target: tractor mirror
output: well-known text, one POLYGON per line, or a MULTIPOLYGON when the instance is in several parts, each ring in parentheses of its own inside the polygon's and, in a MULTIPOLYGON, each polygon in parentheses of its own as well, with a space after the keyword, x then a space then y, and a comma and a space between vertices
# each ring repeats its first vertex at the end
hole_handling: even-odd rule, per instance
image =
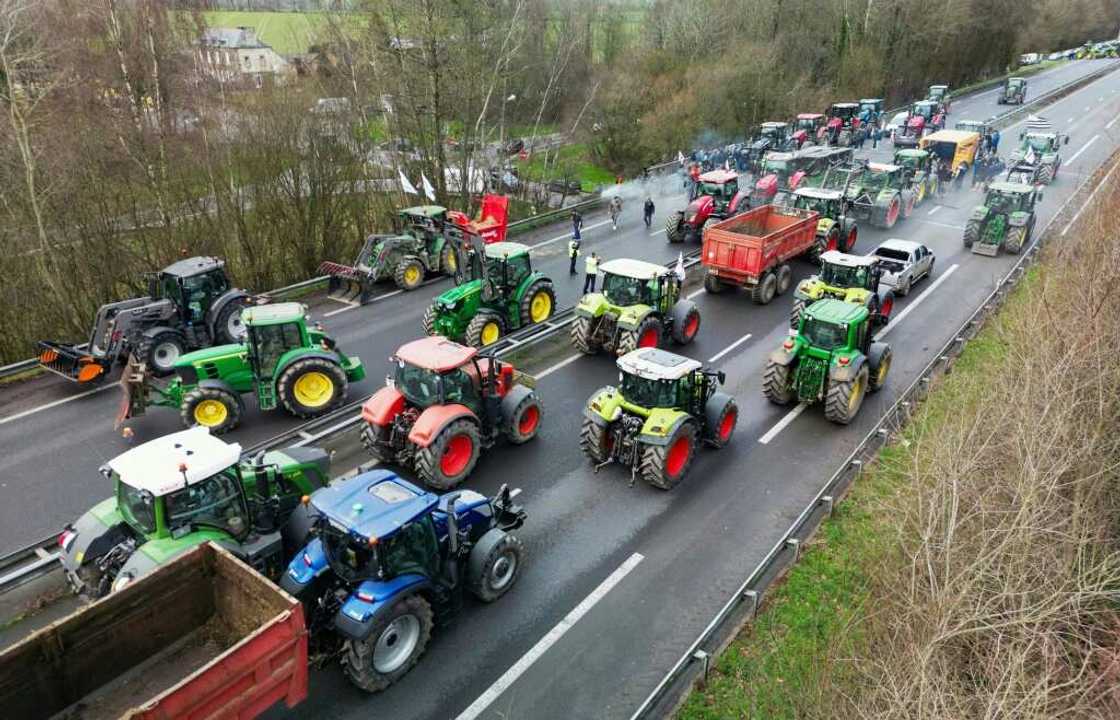
POLYGON ((1025 132, 1020 132, 1019 137, 1020 140, 1024 139, 1025 135, 1025 132))
POLYGON ((717 375, 720 383, 721 385, 725 383, 726 377, 726 373, 723 371, 719 371, 717 375))
POLYGON ((1065 137, 1064 135, 1064 144, 1068 145, 1070 140, 1070 138, 1067 134, 1065 137))
POLYGON ((147 293, 149 297, 157 298, 159 290, 158 280, 155 274, 147 274, 147 293))

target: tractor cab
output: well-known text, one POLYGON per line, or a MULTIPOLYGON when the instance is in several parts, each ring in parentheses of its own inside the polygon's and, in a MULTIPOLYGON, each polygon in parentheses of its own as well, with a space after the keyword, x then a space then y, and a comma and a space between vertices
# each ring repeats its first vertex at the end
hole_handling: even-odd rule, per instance
POLYGON ((1063 136, 1057 133, 1037 132, 1025 132, 1020 135, 1021 141, 1020 152, 1024 157, 1032 152, 1036 155, 1049 154, 1058 152, 1063 139, 1068 144, 1069 136, 1063 136))
POLYGON ((992 129, 991 121, 962 120, 955 123, 954 129, 959 131, 972 132, 976 133, 982 137, 990 133, 992 129))
POLYGON ((924 125, 940 127, 942 123, 942 111, 937 102, 930 100, 922 100, 914 103, 911 108, 911 117, 908 123, 916 118, 921 118, 924 125))
MULTIPOLYGON (((323 340, 313 339, 306 323, 306 308, 298 303, 288 302, 245 309, 242 314, 247 330, 247 345, 249 365, 242 372, 225 378, 235 390, 247 393, 255 383, 262 409, 270 409, 275 406, 275 397, 272 391, 277 370, 288 361, 290 353, 295 353, 306 348, 317 347, 323 340)), ((186 367, 176 367, 180 374, 186 367)), ((195 371, 193 364, 186 366, 195 371)))
POLYGON ((900 149, 895 152, 893 159, 893 163, 903 169, 905 174, 912 175, 922 172, 929 172, 931 166, 932 158, 931 153, 925 150, 917 149, 900 149))
POLYGON ((789 124, 784 122, 765 122, 760 125, 759 137, 766 137, 771 139, 771 148, 781 148, 790 137, 790 133, 789 124))
POLYGON ((903 167, 899 165, 884 163, 868 162, 861 183, 864 190, 876 192, 889 188, 900 190, 904 189, 907 185, 903 167))
POLYGON ((1001 103, 1022 103, 1025 98, 1027 84, 1027 80, 1022 77, 1010 77, 1005 82, 1002 88, 1000 99, 1001 103))
POLYGON ((984 203, 992 214, 1009 215, 1016 212, 1033 213, 1039 194, 1034 186, 1017 183, 996 182, 990 185, 984 203))
POLYGON ((866 98, 859 101, 859 116, 862 122, 867 124, 878 125, 883 115, 884 100, 877 98, 866 98))
POLYGON ((838 218, 843 214, 846 204, 842 191, 834 189, 810 188, 798 188, 793 194, 793 207, 818 213, 823 218, 838 218))
MULTIPOLYGON (((797 336, 786 341, 787 350, 800 345, 799 350, 811 358, 841 365, 847 365, 852 355, 858 353, 866 354, 871 342, 870 313, 866 307, 833 299, 823 299, 807 307, 802 313, 797 336)), ((806 393, 800 400, 812 402, 817 401, 824 379, 823 374, 818 382, 811 383, 804 387, 806 393)))
MULTIPOLYGON (((501 398, 513 383, 513 367, 489 357, 482 357, 476 348, 458 344, 439 336, 431 336, 410 342, 401 347, 393 358, 394 374, 388 380, 410 405, 422 411, 430 407, 455 403, 464 405, 481 417, 491 415, 497 410, 489 400, 501 398)), ((488 427, 494 423, 482 423, 488 427)))
POLYGON ((706 382, 710 374, 702 372, 702 365, 699 361, 655 348, 640 348, 618 358, 616 363, 619 370, 619 389, 627 402, 642 408, 669 408, 691 412, 701 408, 716 388, 716 382, 706 382))
POLYGON ((857 103, 846 102, 844 103, 835 103, 831 105, 828 111, 828 118, 827 125, 829 129, 838 129, 842 127, 857 127, 859 123, 858 117, 861 106, 857 103))
POLYGON ((421 234, 435 234, 441 232, 448 218, 448 212, 445 207, 433 205, 428 205, 400 209, 394 221, 394 230, 400 234, 407 234, 411 231, 415 231, 421 234))
MULTIPOLYGON (((224 261, 213 257, 193 257, 176 262, 159 272, 147 275, 149 296, 154 300, 168 299, 177 309, 183 324, 203 324, 214 302, 231 288, 224 261)), ((239 336, 244 334, 244 328, 239 325, 236 329, 239 336)))
MULTIPOLYGON (((803 168, 811 163, 812 158, 799 152, 770 152, 758 170, 759 177, 752 192, 750 206, 756 207, 773 201, 779 189, 796 188, 806 173, 803 168)), ((806 154, 811 149, 806 149, 806 154)))
POLYGON ((856 288, 874 292, 878 289, 882 271, 879 259, 872 256, 860 256, 847 254, 836 251, 828 251, 820 255, 821 268, 818 279, 830 287, 847 289, 856 288))
POLYGON ((939 112, 944 113, 948 113, 951 96, 947 85, 930 85, 927 97, 928 100, 936 103, 939 112))
POLYGON ((799 147, 809 140, 815 141, 823 137, 826 121, 825 115, 818 113, 802 113, 797 115, 793 127, 793 132, 792 137, 799 147))
POLYGON ((608 261, 602 264, 599 269, 603 277, 602 293, 612 305, 625 308, 640 305, 650 306, 664 313, 669 312, 680 295, 681 280, 676 274, 664 266, 635 259, 622 258, 608 261))
POLYGON ((481 250, 475 245, 467 245, 466 250, 469 261, 465 266, 469 269, 465 276, 460 278, 461 283, 477 280, 482 280, 484 284, 483 293, 492 298, 505 297, 520 285, 532 272, 528 246, 518 243, 504 241, 483 246, 481 250))
POLYGON ((738 174, 732 171, 722 170, 713 170, 701 175, 693 191, 694 197, 693 202, 704 197, 711 197, 716 212, 725 212, 738 192, 738 174))

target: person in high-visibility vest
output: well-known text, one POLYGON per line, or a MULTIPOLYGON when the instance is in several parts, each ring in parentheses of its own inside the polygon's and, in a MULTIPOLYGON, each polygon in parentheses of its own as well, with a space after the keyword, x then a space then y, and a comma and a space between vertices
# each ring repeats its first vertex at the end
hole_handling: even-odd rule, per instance
POLYGON ((580 240, 573 239, 568 242, 568 252, 570 260, 570 275, 574 275, 577 273, 576 264, 577 259, 580 254, 580 240))
POLYGON ((597 275, 599 263, 599 259, 596 253, 592 252, 590 256, 585 259, 585 281, 583 289, 583 293, 595 292, 597 275))

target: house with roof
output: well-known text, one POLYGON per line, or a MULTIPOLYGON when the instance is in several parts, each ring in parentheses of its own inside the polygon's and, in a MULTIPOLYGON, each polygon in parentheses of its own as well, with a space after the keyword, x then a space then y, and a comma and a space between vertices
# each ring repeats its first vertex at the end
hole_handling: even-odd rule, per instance
POLYGON ((195 52, 196 66, 202 76, 224 82, 251 82, 260 88, 266 79, 281 81, 292 70, 288 61, 267 44, 260 40, 254 28, 245 26, 233 28, 207 28, 197 42, 195 52))

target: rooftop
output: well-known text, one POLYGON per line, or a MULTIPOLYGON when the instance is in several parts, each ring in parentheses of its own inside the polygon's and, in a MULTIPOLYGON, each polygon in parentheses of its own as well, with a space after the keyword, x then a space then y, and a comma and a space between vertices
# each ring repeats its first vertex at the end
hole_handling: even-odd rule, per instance
POLYGON ((261 305, 248 307, 242 311, 243 322, 247 325, 260 326, 294 322, 306 317, 307 307, 297 302, 286 302, 261 305))
POLYGON ((848 102, 840 102, 836 103, 833 103, 832 107, 839 108, 849 108, 858 107, 858 103, 848 102))
POLYGON ((923 158, 928 156, 929 152, 925 150, 913 148, 908 149, 901 149, 896 151, 895 156, 898 157, 914 157, 923 158))
POLYGON ((896 250, 908 253, 916 250, 922 246, 921 243, 903 239, 891 238, 880 243, 877 249, 883 248, 896 250))
POLYGON ((129 486, 150 492, 155 496, 162 496, 183 488, 185 484, 195 484, 239 462, 242 451, 240 444, 226 442, 210 434, 207 428, 197 426, 190 429, 166 435, 133 448, 109 461, 108 466, 129 486))
POLYGON ((785 122, 771 121, 761 123, 761 128, 774 128, 787 127, 788 123, 785 122))
POLYGON ((989 190, 995 190, 1002 193, 1027 194, 1034 192, 1035 190, 1034 186, 1029 184, 1023 183, 999 182, 994 182, 989 185, 989 190))
POLYGON ((969 141, 975 141, 979 139, 979 134, 972 131, 942 129, 922 138, 923 143, 930 142, 946 142, 957 143, 969 141))
POLYGON ((399 213, 403 215, 420 215, 431 218, 439 217, 447 213, 446 207, 435 205, 423 205, 400 209, 399 213))
POLYGON ((821 254, 820 258, 823 263, 846 267, 869 267, 877 264, 878 258, 866 256, 853 255, 834 250, 831 250, 821 254))
POLYGON ((213 270, 216 267, 224 266, 224 261, 216 257, 204 256, 196 256, 189 258, 183 259, 169 265, 163 269, 162 273, 179 277, 189 277, 213 270))
POLYGON ((899 170, 900 166, 888 163, 870 162, 867 165, 868 169, 874 172, 881 173, 890 173, 899 170))
POLYGON ((859 322, 868 316, 868 311, 865 306, 834 299, 828 298, 816 301, 804 311, 806 316, 826 322, 841 325, 846 325, 852 322, 859 322))
POLYGON ((839 189, 831 189, 812 187, 800 187, 795 190, 795 195, 824 200, 838 199, 841 195, 839 189))
POLYGON ((819 118, 824 117, 822 113, 801 113, 797 115, 797 119, 815 119, 819 118))
POLYGON ((441 336, 431 336, 409 342, 399 348, 396 354, 398 359, 414 366, 438 372, 444 372, 459 367, 472 360, 477 354, 477 349, 461 345, 441 336))
POLYGON ((503 241, 486 245, 485 248, 486 258, 499 259, 518 256, 529 252, 529 246, 520 243, 503 241))
POLYGON ((390 537, 403 525, 429 512, 437 505, 438 497, 422 490, 389 470, 375 469, 351 478, 337 480, 314 493, 312 501, 313 506, 335 524, 366 539, 374 538, 381 539, 390 537))
POLYGON ((659 380, 677 380, 702 367, 701 362, 655 348, 639 348, 624 355, 617 360, 617 365, 621 371, 644 379, 659 380))
POLYGON ((738 175, 736 172, 721 169, 717 169, 702 174, 700 177, 701 182, 717 184, 724 184, 730 181, 737 179, 738 175))
POLYGON ((640 260, 627 258, 621 258, 607 261, 600 266, 600 270, 604 273, 642 280, 650 280, 670 272, 665 266, 640 260))

